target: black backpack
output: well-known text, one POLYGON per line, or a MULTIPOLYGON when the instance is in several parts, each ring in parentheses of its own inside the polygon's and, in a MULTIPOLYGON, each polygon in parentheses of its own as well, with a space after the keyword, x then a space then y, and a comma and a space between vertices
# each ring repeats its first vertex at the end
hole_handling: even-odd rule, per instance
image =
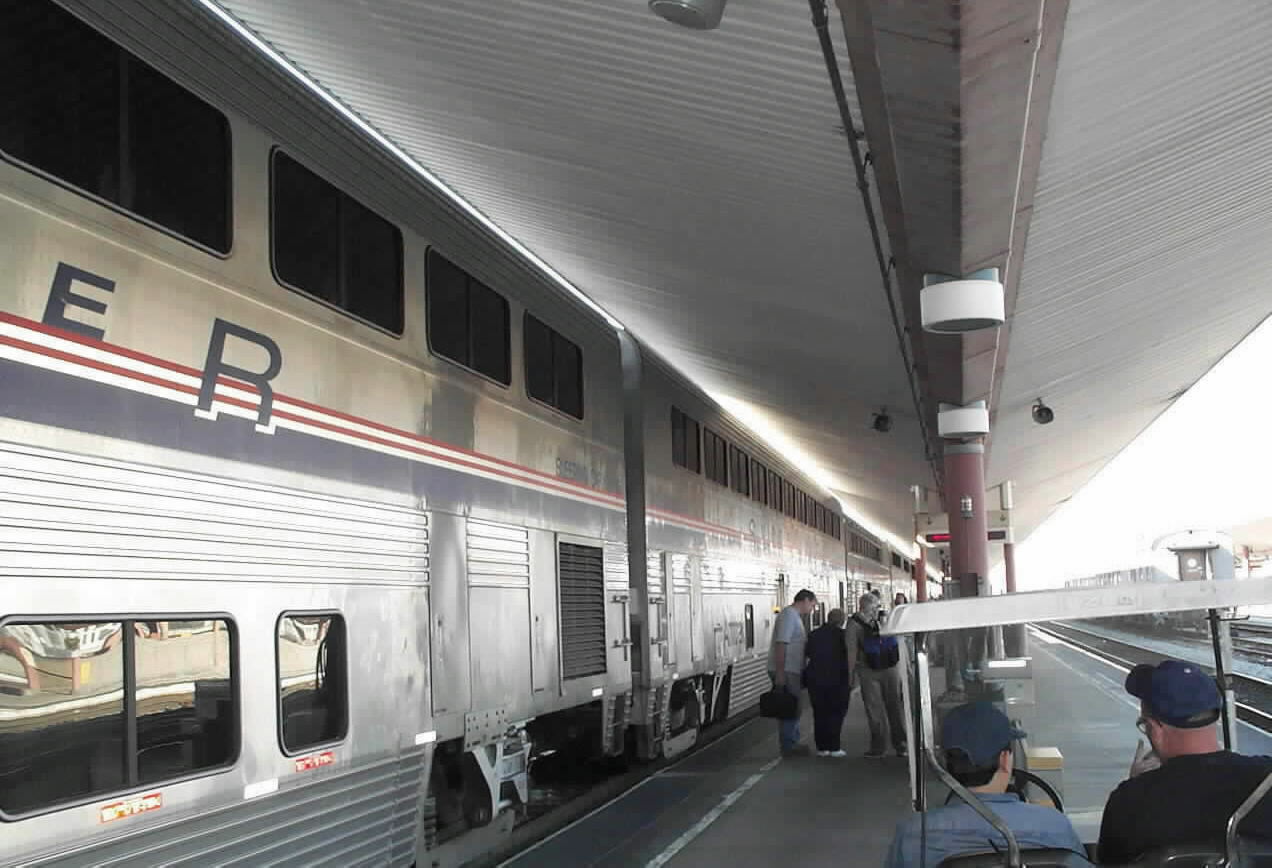
POLYGON ((900 655, 897 639, 892 636, 880 636, 878 625, 869 623, 854 614, 855 619, 862 629, 861 644, 868 667, 873 670, 886 670, 898 663, 900 655))

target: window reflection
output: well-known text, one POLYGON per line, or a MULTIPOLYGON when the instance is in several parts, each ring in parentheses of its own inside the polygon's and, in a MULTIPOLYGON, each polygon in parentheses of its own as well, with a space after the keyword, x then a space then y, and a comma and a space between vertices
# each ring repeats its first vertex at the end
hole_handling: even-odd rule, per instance
POLYGON ((0 809, 11 815, 47 804, 123 787, 126 782, 125 745, 123 625, 119 622, 101 623, 13 624, 0 627, 0 809))
POLYGON ((346 657, 344 621, 338 614, 284 615, 278 621, 278 662, 281 728, 284 747, 289 751, 297 751, 309 746, 342 739, 347 728, 346 657))
POLYGON ((220 620, 134 622, 136 653, 137 742, 139 780, 146 783, 225 763, 233 757, 236 734, 234 723, 230 660, 230 634, 226 622, 220 620))

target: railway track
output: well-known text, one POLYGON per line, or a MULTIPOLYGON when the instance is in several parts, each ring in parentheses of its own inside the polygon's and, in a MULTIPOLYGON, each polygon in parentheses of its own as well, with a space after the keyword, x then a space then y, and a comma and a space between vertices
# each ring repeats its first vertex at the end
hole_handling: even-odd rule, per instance
MULTIPOLYGON (((1128 669, 1140 663, 1157 664, 1170 656, 1122 640, 1113 638, 1078 624, 1046 622, 1031 625, 1036 629, 1066 641, 1090 653, 1128 669)), ((1262 709, 1272 709, 1272 682, 1239 673, 1229 673, 1237 699, 1238 718, 1267 732, 1272 732, 1272 713, 1262 709)), ((1213 666, 1200 665, 1213 675, 1213 666)), ((1272 641, 1272 630, 1267 637, 1272 641)))

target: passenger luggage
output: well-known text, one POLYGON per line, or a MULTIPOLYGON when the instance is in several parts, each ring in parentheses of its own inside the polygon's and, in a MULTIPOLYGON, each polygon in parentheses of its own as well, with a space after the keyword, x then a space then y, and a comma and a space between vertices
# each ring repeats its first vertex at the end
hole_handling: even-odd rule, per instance
POLYGON ((868 667, 873 670, 886 670, 898 663, 900 654, 898 642, 894 636, 880 636, 879 628, 877 623, 871 624, 855 615, 853 617, 862 628, 861 639, 861 645, 868 667))
POLYGON ((764 717, 785 720, 799 717, 799 703, 798 696, 784 689, 776 687, 760 696, 760 714, 764 717))

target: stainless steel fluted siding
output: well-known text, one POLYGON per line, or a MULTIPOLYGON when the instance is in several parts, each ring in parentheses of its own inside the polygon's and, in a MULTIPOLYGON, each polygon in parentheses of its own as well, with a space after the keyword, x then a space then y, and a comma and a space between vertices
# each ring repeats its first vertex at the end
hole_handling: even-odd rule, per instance
POLYGON ((105 868, 142 865, 197 868, 210 865, 252 868, 351 868, 355 866, 409 866, 414 860, 416 810, 424 766, 422 751, 401 758, 381 761, 293 789, 178 822, 73 855, 28 864, 42 868, 105 868))
POLYGON ((95 458, 87 459, 17 445, 0 447, 0 489, 6 493, 1 510, 9 519, 0 523, 0 549, 6 550, 0 573, 37 580, 41 576, 81 576, 85 578, 151 578, 288 582, 355 582, 367 584, 425 584, 429 575, 428 513, 396 506, 95 458))

